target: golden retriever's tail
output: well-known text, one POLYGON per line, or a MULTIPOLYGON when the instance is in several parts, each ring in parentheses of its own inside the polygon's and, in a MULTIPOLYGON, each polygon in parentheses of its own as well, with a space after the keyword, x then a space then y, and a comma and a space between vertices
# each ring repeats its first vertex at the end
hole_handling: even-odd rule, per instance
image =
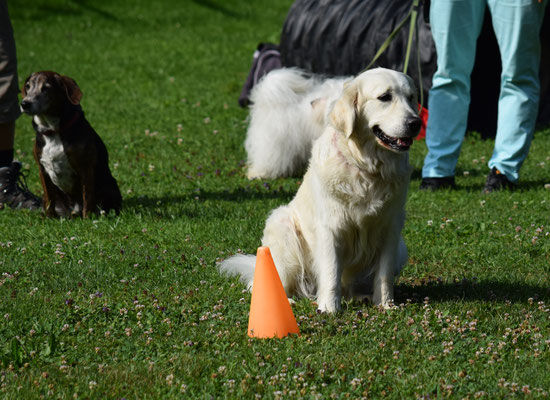
POLYGON ((254 255, 237 254, 221 262, 218 267, 219 271, 223 274, 231 275, 239 275, 242 282, 247 286, 248 290, 252 289, 256 259, 256 256, 254 255))

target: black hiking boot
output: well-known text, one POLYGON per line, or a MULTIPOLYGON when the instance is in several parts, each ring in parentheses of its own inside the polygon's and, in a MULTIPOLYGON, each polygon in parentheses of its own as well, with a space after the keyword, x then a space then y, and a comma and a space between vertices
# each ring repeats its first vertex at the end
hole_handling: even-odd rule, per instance
POLYGON ((422 179, 419 189, 422 190, 429 190, 434 191, 442 189, 456 189, 455 181, 454 176, 449 177, 438 177, 440 178, 432 177, 427 177, 422 179))
POLYGON ((503 189, 514 190, 516 186, 502 173, 495 167, 493 167, 489 174, 487 178, 486 183, 483 189, 483 193, 487 194, 496 191, 505 190, 503 189))
POLYGON ((21 170, 21 162, 15 161, 8 167, 4 167, 0 168, 0 208, 7 206, 16 209, 24 209, 37 210, 41 208, 42 204, 41 200, 36 196, 30 192, 26 184, 25 176, 21 170))

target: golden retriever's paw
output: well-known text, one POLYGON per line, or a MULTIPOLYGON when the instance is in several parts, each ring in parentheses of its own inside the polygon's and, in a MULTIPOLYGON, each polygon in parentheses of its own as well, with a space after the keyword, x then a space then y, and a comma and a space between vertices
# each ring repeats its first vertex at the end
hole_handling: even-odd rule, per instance
POLYGON ((249 170, 248 172, 247 170, 247 178, 250 180, 257 180, 261 179, 261 176, 257 173, 253 171, 249 170))
POLYGON ((248 165, 247 172, 247 178, 250 180, 256 180, 269 179, 277 176, 271 176, 270 172, 262 168, 258 168, 258 167, 251 164, 252 165, 248 165))
POLYGON ((372 295, 368 294, 354 294, 353 297, 354 300, 361 303, 372 303, 372 295))
POLYGON ((380 304, 380 308, 381 307, 386 310, 394 310, 399 308, 394 304, 394 300, 392 299, 390 299, 380 304))
POLYGON ((394 300, 392 299, 382 302, 377 302, 373 300, 373 295, 355 295, 353 296, 354 300, 364 303, 368 302, 369 303, 379 307, 386 310, 391 310, 399 308, 394 304, 394 300))
POLYGON ((324 313, 334 313, 340 311, 341 307, 340 301, 338 300, 319 300, 318 298, 317 303, 317 312, 324 313))

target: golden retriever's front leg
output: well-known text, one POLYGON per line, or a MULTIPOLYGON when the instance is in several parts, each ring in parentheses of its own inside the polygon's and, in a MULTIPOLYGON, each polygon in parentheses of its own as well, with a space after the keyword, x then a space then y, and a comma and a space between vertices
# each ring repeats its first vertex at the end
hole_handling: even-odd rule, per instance
POLYGON ((374 280, 374 291, 372 301, 375 305, 380 305, 386 309, 394 308, 394 282, 395 278, 399 273, 406 261, 407 257, 407 253, 406 246, 402 237, 398 237, 393 240, 388 240, 383 248, 379 258, 378 267, 375 273, 374 280))
POLYGON ((394 305, 394 290, 393 286, 394 282, 394 277, 388 273, 387 269, 385 267, 383 270, 379 270, 375 277, 374 288, 374 292, 372 300, 375 305, 379 305, 386 309, 391 309, 394 305))
POLYGON ((342 293, 341 284, 341 278, 342 270, 336 252, 336 244, 333 236, 328 232, 320 232, 317 236, 317 247, 314 256, 315 270, 317 281, 317 297, 318 309, 322 312, 334 313, 340 310, 342 293))

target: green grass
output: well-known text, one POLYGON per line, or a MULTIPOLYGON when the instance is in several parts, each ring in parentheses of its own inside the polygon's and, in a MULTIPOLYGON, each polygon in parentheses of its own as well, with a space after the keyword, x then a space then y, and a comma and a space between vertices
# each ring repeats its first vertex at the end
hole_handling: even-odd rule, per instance
MULTIPOLYGON (((425 193, 418 190, 425 144, 417 141, 410 154, 415 168, 407 206, 408 217, 404 233, 411 257, 396 288, 397 311, 386 312, 365 304, 345 303, 344 311, 335 316, 319 315, 308 300, 299 300, 293 307, 302 336, 275 340, 251 340, 246 334, 250 295, 237 280, 218 276, 215 262, 241 249, 252 254, 259 245, 265 219, 271 209, 292 199, 300 179, 248 182, 243 165, 247 111, 237 107, 237 98, 249 68, 253 50, 260 41, 277 41, 290 1, 205 0, 121 1, 35 0, 31 2, 9 2, 18 48, 20 82, 33 71, 51 69, 75 78, 85 95, 82 101, 86 116, 108 145, 111 166, 124 197, 123 213, 82 220, 48 220, 35 213, 3 209, 0 219, 0 399, 53 398, 267 398, 428 398, 443 397, 464 398, 547 397, 550 390, 550 201, 549 196, 550 130, 538 130, 523 168, 520 192, 480 195, 493 145, 471 134, 465 142, 458 167, 457 192, 425 193)), ((17 156, 29 170, 28 184, 34 192, 41 192, 31 151, 34 134, 28 116, 19 119, 16 141, 17 156)))

